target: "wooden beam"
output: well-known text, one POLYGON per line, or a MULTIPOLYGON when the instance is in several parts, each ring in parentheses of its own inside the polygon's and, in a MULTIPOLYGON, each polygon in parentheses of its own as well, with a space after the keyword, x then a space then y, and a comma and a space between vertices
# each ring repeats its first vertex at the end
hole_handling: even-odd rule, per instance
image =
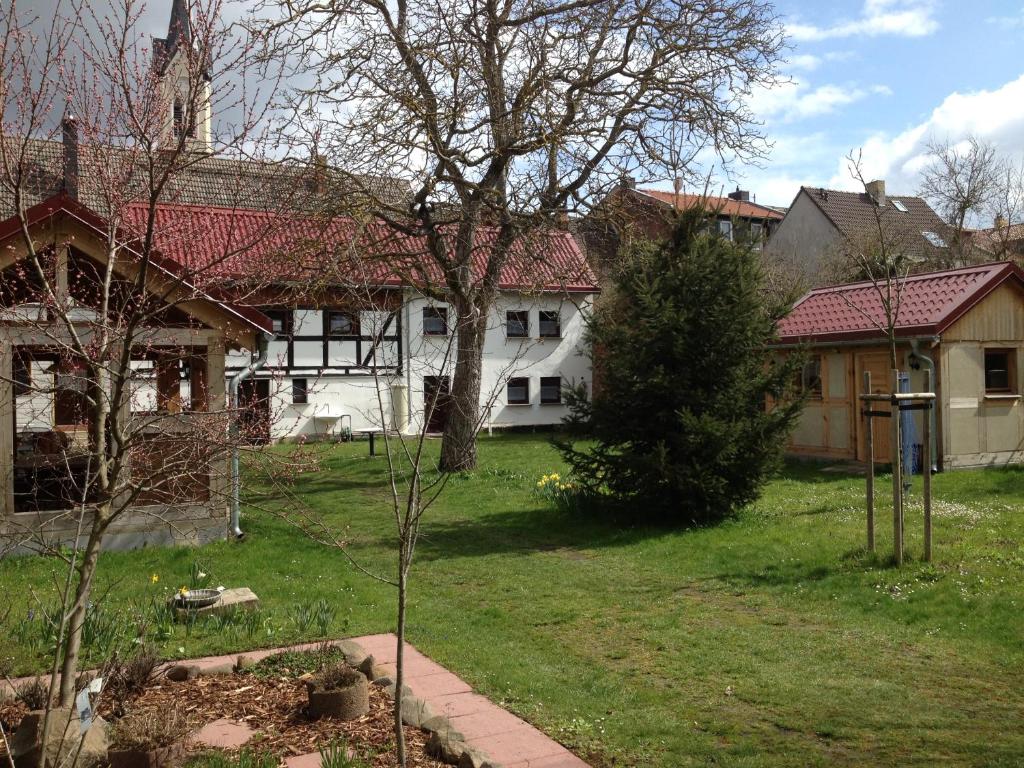
MULTIPOLYGON (((903 560, 902 482, 901 469, 900 430, 899 405, 898 401, 893 397, 890 431, 890 450, 892 466, 893 512, 894 557, 897 567, 902 566, 903 560)), ((891 392, 898 393, 899 374, 898 370, 892 368, 890 382, 891 392)))
MULTIPOLYGON (((924 558, 926 562, 930 562, 932 557, 932 527, 931 504, 931 476, 932 472, 931 439, 931 411, 925 410, 923 420, 923 435, 922 458, 924 518, 924 558)), ((931 372, 927 368, 924 372, 925 389, 932 389, 931 372)))
POLYGON ((9 344, 0 342, 0 528, 4 527, 5 521, 14 514, 14 492, 13 488, 14 464, 15 403, 12 383, 13 365, 13 347, 9 344))
MULTIPOLYGON (((866 496, 867 528, 867 547, 872 553, 875 549, 874 491, 874 458, 872 413, 869 409, 866 413, 866 430, 865 434, 867 461, 866 496)), ((871 375, 870 371, 864 371, 864 392, 871 394, 871 375)))

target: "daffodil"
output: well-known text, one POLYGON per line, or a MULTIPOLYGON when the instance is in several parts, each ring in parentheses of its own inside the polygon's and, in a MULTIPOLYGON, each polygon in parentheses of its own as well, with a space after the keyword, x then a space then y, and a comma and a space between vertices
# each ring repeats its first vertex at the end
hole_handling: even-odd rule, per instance
POLYGON ((159 575, 155 573, 153 573, 150 578, 151 583, 156 584, 159 580, 159 575))
POLYGON ((179 594, 183 596, 187 596, 190 592, 189 588, 187 586, 183 586, 178 589, 179 594))

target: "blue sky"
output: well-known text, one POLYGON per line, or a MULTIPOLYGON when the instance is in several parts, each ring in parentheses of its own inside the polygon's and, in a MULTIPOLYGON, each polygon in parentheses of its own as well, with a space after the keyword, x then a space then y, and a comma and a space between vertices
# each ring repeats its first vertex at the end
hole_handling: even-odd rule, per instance
POLYGON ((725 187, 738 184, 756 194, 758 202, 788 206, 801 184, 854 189, 844 158, 851 150, 862 149, 867 176, 886 179, 890 192, 908 194, 917 190, 919 171, 924 162, 924 144, 931 138, 959 141, 972 134, 993 143, 1001 154, 1020 159, 1024 144, 1024 0, 840 0, 777 0, 776 5, 785 22, 791 46, 784 69, 793 82, 754 95, 752 104, 774 146, 762 168, 737 168, 732 181, 720 180, 725 187))

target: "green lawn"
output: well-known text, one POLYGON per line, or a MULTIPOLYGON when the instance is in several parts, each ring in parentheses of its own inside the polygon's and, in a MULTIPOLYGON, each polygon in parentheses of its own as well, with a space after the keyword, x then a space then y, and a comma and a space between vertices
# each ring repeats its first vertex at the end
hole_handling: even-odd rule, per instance
MULTIPOLYGON (((682 531, 617 527, 549 510, 532 492, 540 475, 562 467, 543 437, 507 436, 481 440, 481 469, 452 481, 426 525, 413 575, 409 638, 420 649, 599 766, 776 765, 1024 765, 1024 470, 1010 469, 950 473, 935 478, 935 562, 919 563, 921 523, 916 510, 908 514, 908 563, 899 571, 864 553, 863 480, 793 465, 739 518, 713 529, 682 531)), ((300 607, 326 597, 339 609, 329 634, 360 634, 393 629, 393 595, 389 588, 358 573, 337 553, 318 546, 270 515, 250 514, 244 518, 247 540, 203 548, 106 554, 101 565, 100 592, 110 590, 105 610, 145 613, 147 600, 184 582, 196 558, 219 584, 252 586, 267 608, 258 626, 176 628, 163 645, 166 654, 198 655, 313 638, 317 627, 304 625, 300 607)), ((388 510, 383 460, 367 458, 365 443, 330 448, 322 471, 305 479, 299 491, 307 503, 337 525, 347 525, 353 556, 368 569, 389 570, 394 526, 388 510)), ((45 600, 52 583, 51 564, 38 558, 0 562, 3 595, 14 602, 7 642, 20 672, 32 666, 41 646, 25 616, 30 588, 45 600)), ((879 498, 879 552, 891 552, 891 519, 879 498)))

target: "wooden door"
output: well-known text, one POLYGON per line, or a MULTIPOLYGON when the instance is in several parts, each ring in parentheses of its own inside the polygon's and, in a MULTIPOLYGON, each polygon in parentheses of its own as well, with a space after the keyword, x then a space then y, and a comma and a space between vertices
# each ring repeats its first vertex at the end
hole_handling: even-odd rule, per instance
MULTIPOLYGON (((891 361, 888 352, 864 353, 857 355, 856 376, 856 395, 862 394, 864 389, 864 372, 871 372, 872 394, 888 394, 891 389, 891 361)), ((889 418, 873 418, 873 449, 875 463, 891 463, 890 444, 890 434, 891 426, 889 418)), ((858 399, 858 422, 857 455, 859 461, 867 461, 866 426, 867 417, 862 414, 866 406, 858 399)), ((888 403, 872 403, 872 410, 881 411, 888 411, 890 407, 888 403)))
POLYGON ((256 379, 250 378, 241 382, 239 389, 239 425, 243 439, 247 440, 254 444, 264 444, 270 441, 270 400, 269 379, 256 379))
POLYGON ((427 431, 433 433, 440 433, 444 431, 449 403, 450 385, 449 376, 424 376, 424 412, 428 417, 427 431))

